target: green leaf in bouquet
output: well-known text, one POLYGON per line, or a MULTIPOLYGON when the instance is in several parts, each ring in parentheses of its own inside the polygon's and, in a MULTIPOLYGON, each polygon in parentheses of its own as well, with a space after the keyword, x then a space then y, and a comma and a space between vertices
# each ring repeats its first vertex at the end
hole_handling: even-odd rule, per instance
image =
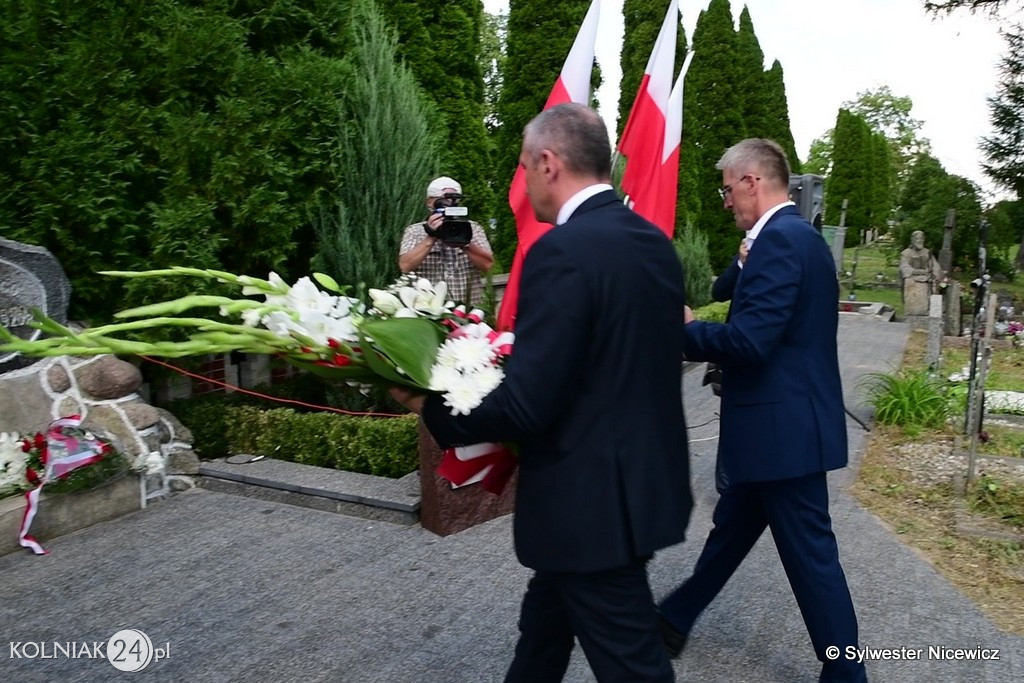
POLYGON ((363 350, 363 356, 369 368, 377 375, 375 383, 379 383, 381 379, 394 384, 405 386, 418 386, 409 377, 399 374, 392 362, 381 352, 374 347, 361 332, 360 337, 363 350))
POLYGON ((341 381, 348 381, 366 384, 378 384, 381 377, 366 365, 359 365, 355 364, 344 366, 327 365, 320 363, 302 360, 292 357, 284 357, 287 362, 301 369, 328 380, 341 381))
POLYGON ((343 293, 343 288, 339 285, 335 279, 328 275, 323 273, 315 272, 312 276, 324 289, 336 293, 343 293))
MULTIPOLYGON (((437 351, 445 336, 443 329, 435 322, 420 318, 392 318, 384 320, 366 319, 360 325, 360 332, 373 340, 372 345, 382 353, 396 366, 404 371, 404 375, 399 375, 402 384, 411 384, 424 389, 429 387, 432 367, 436 357, 437 351)), ((380 359, 369 360, 373 354, 366 353, 367 361, 376 369, 372 364, 380 359)))

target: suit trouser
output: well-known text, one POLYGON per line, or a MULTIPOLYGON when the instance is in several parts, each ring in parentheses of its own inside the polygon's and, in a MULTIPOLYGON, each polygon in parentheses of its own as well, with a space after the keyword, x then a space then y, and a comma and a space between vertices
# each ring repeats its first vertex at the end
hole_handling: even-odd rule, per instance
POLYGON ((823 664, 821 680, 854 681, 865 680, 864 667, 841 657, 833 662, 826 655, 826 648, 836 645, 841 653, 857 643, 857 623, 852 601, 841 565, 828 511, 828 492, 825 472, 792 479, 731 485, 723 489, 713 517, 714 527, 710 533, 691 577, 666 598, 659 607, 662 616, 682 633, 689 633, 697 618, 720 591, 767 527, 771 528, 773 538, 818 658, 823 664))
POLYGON ((596 572, 572 573, 536 572, 529 582, 522 604, 519 626, 521 632, 514 658, 506 677, 506 683, 543 683, 561 681, 568 666, 575 636, 580 643, 595 676, 599 682, 652 681, 665 682, 674 681, 674 675, 657 630, 657 619, 646 573, 646 559, 621 568, 596 572))

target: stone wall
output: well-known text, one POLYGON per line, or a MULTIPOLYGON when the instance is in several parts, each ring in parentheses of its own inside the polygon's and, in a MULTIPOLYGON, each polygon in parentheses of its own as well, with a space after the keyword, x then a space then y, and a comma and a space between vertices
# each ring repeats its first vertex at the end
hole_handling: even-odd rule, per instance
POLYGON ((23 435, 44 431, 52 420, 74 414, 82 416, 84 427, 112 439, 141 477, 141 507, 148 500, 193 487, 199 471, 199 461, 192 449, 192 435, 172 414, 145 402, 138 393, 142 379, 140 372, 134 365, 109 355, 86 358, 64 356, 40 360, 27 367, 0 374, 0 432, 16 432, 23 435))

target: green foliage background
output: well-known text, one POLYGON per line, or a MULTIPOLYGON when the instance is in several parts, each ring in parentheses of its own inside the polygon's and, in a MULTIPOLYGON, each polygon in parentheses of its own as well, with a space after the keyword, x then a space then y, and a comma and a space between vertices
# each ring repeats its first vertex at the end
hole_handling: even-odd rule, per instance
POLYGON ((0 7, 6 38, 0 45, 0 178, 0 228, 7 237, 45 246, 56 254, 74 283, 73 313, 82 317, 106 317, 117 306, 141 302, 158 286, 164 299, 171 284, 138 281, 126 282, 95 276, 95 270, 143 268, 179 264, 261 273, 276 269, 286 273, 309 259, 313 238, 308 219, 330 183, 337 100, 351 74, 345 61, 346 3, 281 0, 268 9, 261 3, 215 1, 202 4, 163 0, 143 4, 106 1, 82 3, 65 0, 11 0, 0 7))

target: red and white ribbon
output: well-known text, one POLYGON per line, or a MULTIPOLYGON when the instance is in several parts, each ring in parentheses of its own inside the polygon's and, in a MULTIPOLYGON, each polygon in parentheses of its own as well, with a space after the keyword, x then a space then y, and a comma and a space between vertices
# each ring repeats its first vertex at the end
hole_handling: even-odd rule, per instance
POLYGON ((98 439, 83 439, 76 435, 64 432, 65 428, 78 428, 82 421, 80 415, 72 415, 52 421, 47 430, 45 440, 36 438, 33 445, 41 450, 40 458, 44 466, 41 476, 31 469, 27 473, 29 479, 35 483, 36 487, 26 493, 26 507, 19 533, 19 546, 28 548, 38 555, 48 553, 28 532, 38 510, 39 499, 43 486, 54 478, 62 478, 75 469, 100 461, 109 449, 109 445, 98 439))
POLYGON ((447 480, 456 488, 479 482, 484 489, 496 495, 501 493, 514 472, 517 465, 516 456, 502 444, 484 443, 462 447, 446 449, 437 470, 438 475, 447 480))

